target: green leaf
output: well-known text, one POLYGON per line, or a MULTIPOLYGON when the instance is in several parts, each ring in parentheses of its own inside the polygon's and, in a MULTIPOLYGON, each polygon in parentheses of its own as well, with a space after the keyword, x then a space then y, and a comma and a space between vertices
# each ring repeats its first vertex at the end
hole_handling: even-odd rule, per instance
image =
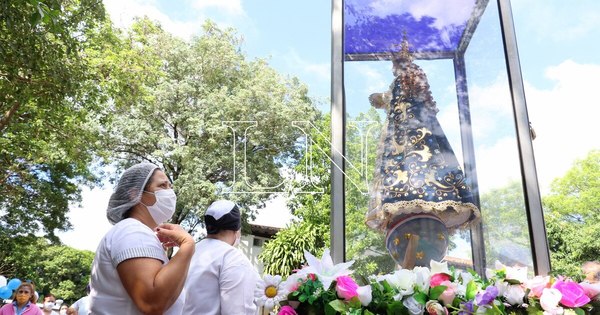
POLYGON ((514 279, 505 279, 504 281, 512 285, 516 284, 520 284, 522 283, 518 280, 514 279))
POLYGON ((427 295, 425 293, 421 292, 418 293, 413 295, 413 297, 419 304, 424 305, 425 305, 428 299, 427 295))
POLYGON ((430 291, 429 298, 432 300, 437 300, 442 293, 447 289, 447 286, 439 285, 430 289, 430 291))
POLYGON ((325 306, 325 315, 336 315, 337 313, 337 312, 330 304, 330 303, 326 305, 325 306))
POLYGON ((41 18, 41 17, 40 13, 36 12, 31 15, 30 20, 31 26, 35 26, 40 22, 41 18))
POLYGON ((583 309, 579 308, 575 308, 574 310, 577 315, 585 315, 585 311, 583 309))
POLYGON ((337 299, 332 301, 327 305, 329 305, 335 310, 343 314, 344 313, 348 310, 348 305, 347 305, 342 301, 337 299))
POLYGON ((473 300, 475 297, 477 293, 477 287, 476 283, 472 280, 467 284, 466 293, 465 295, 467 300, 473 300))
POLYGON ((362 305, 358 297, 353 297, 352 299, 348 301, 348 304, 350 308, 361 308, 362 305))

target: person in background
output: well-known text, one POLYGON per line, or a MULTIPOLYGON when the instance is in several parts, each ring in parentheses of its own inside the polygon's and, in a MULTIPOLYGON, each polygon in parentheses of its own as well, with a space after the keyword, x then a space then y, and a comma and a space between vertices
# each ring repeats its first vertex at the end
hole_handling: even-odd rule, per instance
POLYGON ((0 308, 0 315, 42 315, 42 312, 38 306, 34 303, 35 294, 34 296, 35 289, 34 285, 30 283, 24 282, 18 287, 13 298, 13 302, 5 305, 0 308))
POLYGON ((220 200, 211 204, 205 214, 205 221, 207 236, 196 245, 196 251, 192 260, 186 284, 186 299, 182 315, 217 315, 221 314, 252 315, 256 314, 256 306, 254 302, 254 291, 258 278, 258 274, 249 261, 236 247, 240 240, 241 234, 241 216, 239 208, 235 203, 225 200, 220 200))
POLYGON ((68 307, 68 305, 66 304, 62 304, 60 307, 59 311, 59 315, 67 315, 68 307))
POLYGON ((600 282, 600 262, 596 261, 588 261, 583 264, 582 269, 584 273, 585 277, 585 281, 589 282, 590 283, 596 283, 600 282))
POLYGON ((42 310, 43 315, 58 315, 58 312, 52 310, 56 307, 57 302, 56 298, 53 293, 49 293, 44 295, 42 310))
POLYGON ((67 315, 88 315, 89 313, 89 300, 90 286, 89 283, 86 287, 86 295, 78 300, 74 303, 68 308, 67 315))
POLYGON ((139 163, 129 168, 122 174, 114 191, 110 198, 107 209, 107 217, 110 223, 114 225, 104 237, 97 248, 91 271, 90 314, 102 315, 126 314, 130 315, 143 314, 180 314, 183 303, 181 295, 191 259, 194 253, 195 243, 191 235, 178 225, 163 223, 170 219, 175 212, 176 196, 168 177, 158 166, 148 163, 139 163), (163 246, 180 246, 177 252, 169 261, 163 246))

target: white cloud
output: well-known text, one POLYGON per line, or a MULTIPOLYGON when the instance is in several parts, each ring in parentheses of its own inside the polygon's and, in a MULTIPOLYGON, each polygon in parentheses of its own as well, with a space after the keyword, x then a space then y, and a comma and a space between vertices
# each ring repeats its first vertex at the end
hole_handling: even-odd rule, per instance
POLYGON ((158 9, 156 0, 104 0, 104 4, 113 22, 117 27, 124 28, 130 27, 135 18, 146 16, 151 19, 159 22, 165 30, 175 35, 185 39, 189 39, 201 29, 202 23, 205 17, 198 13, 196 20, 188 21, 182 21, 173 19, 158 9))
POLYGON ((192 0, 192 6, 199 10, 204 10, 209 8, 213 8, 223 10, 232 15, 245 15, 242 5, 241 0, 192 0))
POLYGON ((550 3, 546 0, 513 0, 511 2, 515 16, 520 15, 524 16, 519 20, 526 24, 524 28, 530 30, 536 34, 535 39, 546 41, 559 42, 585 39, 587 37, 594 37, 595 32, 600 28, 600 10, 598 10, 598 2, 594 0, 566 1, 559 1, 550 3))
POLYGON ((315 63, 308 60, 299 55, 294 49, 290 49, 289 51, 280 56, 285 62, 290 73, 296 73, 294 74, 302 73, 306 74, 314 78, 319 82, 325 82, 330 83, 330 78, 331 70, 329 62, 325 63, 315 63))
POLYGON ((82 194, 82 207, 71 206, 69 210, 69 219, 73 226, 73 230, 57 234, 62 242, 69 246, 79 249, 95 251, 100 241, 112 226, 106 217, 106 209, 112 190, 111 188, 105 188, 101 189, 97 188, 92 190, 84 188, 82 194))
MULTIPOLYGON (((556 66, 547 68, 545 75, 556 83, 549 89, 541 89, 525 82, 529 119, 537 135, 533 143, 538 179, 543 194, 548 192, 551 181, 564 175, 576 159, 584 158, 590 150, 600 148, 600 130, 596 113, 600 113, 600 104, 597 93, 597 81, 600 76, 600 64, 580 64, 567 60, 556 66)), ((510 180, 520 180, 520 171, 516 139, 514 135, 505 136, 498 138, 493 135, 506 128, 514 129, 512 118, 512 110, 508 88, 500 77, 497 81, 488 87, 477 86, 471 87, 471 108, 473 116, 473 130, 475 134, 475 140, 484 139, 476 144, 476 160, 479 184, 482 192, 505 185, 510 180)))
POLYGON ((364 62, 354 62, 345 64, 346 72, 356 74, 349 80, 362 80, 359 82, 347 82, 345 85, 360 86, 362 91, 366 95, 365 100, 371 93, 378 92, 384 92, 389 91, 389 88, 394 79, 392 76, 391 66, 387 69, 387 73, 383 72, 381 64, 364 62))
POLYGON ((520 170, 516 139, 511 137, 505 137, 497 141, 491 145, 481 145, 476 148, 476 157, 477 175, 479 188, 481 195, 491 189, 505 186, 512 181, 520 179, 520 170))
POLYGON ((275 198, 266 202, 265 208, 259 210, 255 220, 252 223, 260 225, 276 227, 282 228, 286 226, 294 216, 290 212, 286 204, 286 198, 282 196, 279 196, 275 198))
POLYGON ((575 160, 584 158, 591 149, 600 149, 600 130, 598 119, 600 104, 598 93, 598 80, 600 76, 600 64, 579 64, 567 59, 559 65, 547 68, 545 75, 556 83, 550 90, 538 89, 530 84, 526 84, 526 94, 530 120, 537 134, 537 138, 533 142, 539 179, 544 185, 548 185, 554 178, 563 176, 566 171, 570 168, 575 160))
POLYGON ((373 14, 384 17, 393 14, 398 14, 409 13, 418 19, 427 16, 436 18, 433 26, 439 29, 444 29, 451 25, 460 25, 466 22, 470 16, 474 5, 474 0, 449 0, 427 1, 397 0, 380 0, 372 2, 371 6, 373 14))

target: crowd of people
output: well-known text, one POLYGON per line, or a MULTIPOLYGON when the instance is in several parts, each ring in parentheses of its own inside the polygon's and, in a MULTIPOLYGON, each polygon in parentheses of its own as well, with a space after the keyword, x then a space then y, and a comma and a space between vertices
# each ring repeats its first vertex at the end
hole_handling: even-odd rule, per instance
POLYGON ((33 282, 22 282, 15 291, 12 300, 11 300, 0 308, 0 315, 69 315, 88 314, 88 311, 80 308, 74 304, 70 307, 61 300, 57 300, 54 294, 50 293, 45 294, 42 299, 38 302, 39 298, 35 290, 35 286, 33 282), (78 312, 79 308, 82 312, 78 312))

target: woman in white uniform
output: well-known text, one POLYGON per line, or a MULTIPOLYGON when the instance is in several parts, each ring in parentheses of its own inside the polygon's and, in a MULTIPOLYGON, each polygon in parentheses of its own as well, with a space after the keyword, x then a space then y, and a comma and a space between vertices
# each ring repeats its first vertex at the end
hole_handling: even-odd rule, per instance
POLYGON ((195 250, 195 243, 192 237, 178 225, 163 223, 171 218, 175 210, 176 197, 169 180, 163 171, 153 164, 141 163, 128 168, 122 175, 109 201, 107 212, 107 218, 114 226, 104 237, 98 246, 92 267, 90 301, 90 313, 99 315, 120 314, 180 314, 183 306, 183 297, 179 298, 185 282, 190 262, 195 250), (169 261, 166 255, 163 245, 168 246, 174 245, 180 247, 176 255, 169 261))

